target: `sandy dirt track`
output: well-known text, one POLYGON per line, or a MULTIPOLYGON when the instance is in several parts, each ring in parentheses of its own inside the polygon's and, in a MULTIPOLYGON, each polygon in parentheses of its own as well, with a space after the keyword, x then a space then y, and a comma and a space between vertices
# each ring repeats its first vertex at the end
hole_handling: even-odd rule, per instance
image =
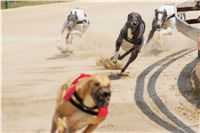
MULTIPOLYGON (((102 3, 71 2, 67 3, 63 3, 12 9, 2 11, 3 33, 3 71, 2 102, 3 132, 50 132, 51 121, 55 106, 55 99, 59 86, 71 77, 77 76, 81 73, 102 73, 109 74, 119 72, 117 71, 105 70, 104 68, 96 65, 96 61, 100 56, 109 57, 113 54, 115 41, 122 27, 126 20, 127 14, 133 11, 139 12, 145 21, 146 25, 145 37, 147 38, 154 12, 152 11, 164 3, 102 3), (86 12, 91 21, 91 25, 85 35, 81 38, 77 37, 74 43, 75 49, 74 54, 69 56, 61 54, 56 47, 61 25, 70 9, 75 7, 80 7, 86 12)), ((197 97, 193 96, 190 90, 189 79, 193 67, 196 62, 197 50, 195 49, 196 43, 174 30, 173 35, 165 37, 165 43, 167 50, 162 52, 156 51, 150 51, 148 47, 144 47, 141 53, 134 63, 132 63, 128 69, 129 77, 112 80, 112 95, 110 107, 110 113, 107 119, 97 128, 96 132, 186 132, 190 133, 199 132, 199 112, 200 104, 197 97)))

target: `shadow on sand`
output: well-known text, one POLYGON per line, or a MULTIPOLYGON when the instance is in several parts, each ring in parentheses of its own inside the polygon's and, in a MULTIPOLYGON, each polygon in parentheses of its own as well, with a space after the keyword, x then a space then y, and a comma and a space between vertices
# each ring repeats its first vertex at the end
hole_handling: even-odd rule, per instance
POLYGON ((196 106, 199 110, 200 108, 200 96, 199 96, 194 93, 193 92, 191 88, 191 85, 190 80, 192 71, 196 65, 198 61, 198 59, 196 59, 194 60, 185 66, 182 70, 179 76, 177 84, 179 88, 179 90, 183 96, 184 97, 192 104, 196 106))
POLYGON ((47 60, 51 60, 62 59, 66 58, 70 56, 70 54, 57 54, 51 57, 48 57, 47 60))

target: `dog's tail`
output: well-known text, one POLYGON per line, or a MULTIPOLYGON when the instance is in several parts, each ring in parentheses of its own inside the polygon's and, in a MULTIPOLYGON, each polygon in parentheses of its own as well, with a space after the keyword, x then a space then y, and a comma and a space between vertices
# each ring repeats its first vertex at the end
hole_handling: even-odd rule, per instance
POLYGON ((74 80, 75 79, 70 79, 70 80, 62 85, 59 89, 57 95, 56 104, 57 104, 62 101, 62 100, 64 97, 64 96, 72 84, 74 80))
POLYGON ((68 87, 67 88, 67 84, 64 84, 59 88, 56 101, 57 105, 63 98, 66 91, 68 87))

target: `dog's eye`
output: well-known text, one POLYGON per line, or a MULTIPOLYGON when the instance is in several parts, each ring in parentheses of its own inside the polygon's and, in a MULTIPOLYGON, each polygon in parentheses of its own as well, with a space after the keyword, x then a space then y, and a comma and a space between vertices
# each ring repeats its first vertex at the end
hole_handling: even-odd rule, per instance
POLYGON ((110 84, 109 83, 107 87, 110 88, 110 84))
POLYGON ((98 87, 99 85, 100 87, 100 83, 98 82, 97 81, 94 85, 98 87))

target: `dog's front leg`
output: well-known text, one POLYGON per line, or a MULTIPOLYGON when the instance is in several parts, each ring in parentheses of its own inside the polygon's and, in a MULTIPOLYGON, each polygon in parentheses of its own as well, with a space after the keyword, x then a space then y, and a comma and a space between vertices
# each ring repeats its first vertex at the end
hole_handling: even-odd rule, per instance
POLYGON ((119 50, 121 46, 121 43, 117 41, 116 44, 115 52, 112 60, 113 60, 113 63, 117 63, 119 56, 119 50))
POLYGON ((121 30, 119 35, 116 41, 115 46, 115 51, 114 55, 112 59, 113 63, 117 63, 119 56, 119 51, 122 43, 123 37, 123 30, 121 30))
POLYGON ((198 57, 200 61, 200 40, 197 44, 198 53, 198 57))
POLYGON ((134 47, 132 48, 128 51, 123 54, 124 55, 119 55, 118 59, 121 60, 124 58, 134 50, 135 48, 134 47))
POLYGON ((139 51, 138 49, 134 49, 131 54, 131 56, 130 56, 128 61, 125 66, 121 69, 121 73, 124 73, 128 66, 137 58, 139 51))
POLYGON ((151 28, 153 29, 149 32, 148 38, 146 42, 147 45, 151 39, 152 39, 155 32, 156 31, 155 28, 151 28))
POLYGON ((155 32, 157 28, 156 27, 156 20, 154 18, 152 22, 152 27, 150 32, 149 33, 148 38, 146 42, 147 45, 151 39, 152 39, 155 32))
POLYGON ((55 133, 57 128, 57 127, 54 121, 52 121, 51 133, 55 133))
POLYGON ((161 34, 164 35, 171 35, 175 26, 176 23, 175 18, 170 19, 170 20, 169 24, 170 23, 169 27, 166 28, 168 29, 162 30, 161 29, 161 34))
POLYGON ((171 29, 173 28, 169 27, 165 30, 161 30, 160 34, 165 35, 171 35, 173 30, 171 29))
POLYGON ((64 133, 66 131, 65 126, 63 119, 63 118, 59 113, 55 113, 54 115, 52 124, 51 133, 55 133, 56 131, 57 129, 58 131, 58 133, 64 133))
POLYGON ((95 124, 91 124, 87 126, 87 128, 82 132, 85 133, 90 133, 96 129, 99 124, 99 123, 95 124))

